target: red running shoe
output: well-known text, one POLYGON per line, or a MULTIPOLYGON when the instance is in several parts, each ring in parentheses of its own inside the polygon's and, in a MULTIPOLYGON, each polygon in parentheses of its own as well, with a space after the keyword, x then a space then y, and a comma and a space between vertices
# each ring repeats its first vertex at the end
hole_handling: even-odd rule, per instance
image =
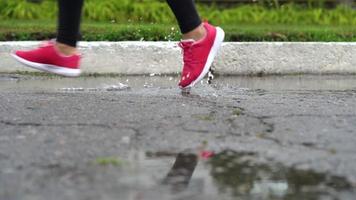
POLYGON ((179 43, 179 45, 183 50, 183 56, 184 64, 180 82, 178 86, 182 89, 187 89, 192 87, 204 77, 208 73, 210 68, 217 53, 224 39, 225 34, 223 30, 219 27, 215 27, 205 22, 203 24, 207 32, 206 37, 200 41, 197 42, 193 40, 184 40, 179 43))
POLYGON ((53 41, 44 42, 39 48, 33 50, 27 51, 17 51, 12 55, 16 60, 25 65, 32 68, 39 70, 56 74, 64 76, 75 77, 80 75, 81 71, 79 67, 80 59, 80 55, 75 55, 67 56, 60 53, 54 46, 55 42, 53 41))

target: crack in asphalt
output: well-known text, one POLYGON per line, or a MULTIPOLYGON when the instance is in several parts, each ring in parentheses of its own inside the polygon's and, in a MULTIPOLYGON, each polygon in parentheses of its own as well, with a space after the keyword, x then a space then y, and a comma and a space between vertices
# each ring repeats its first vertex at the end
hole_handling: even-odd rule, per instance
POLYGON ((191 129, 184 127, 181 129, 188 132, 203 133, 208 133, 211 131, 205 130, 191 129))
MULTIPOLYGON (((275 125, 272 123, 266 122, 265 120, 270 118, 270 116, 256 116, 247 112, 246 109, 246 108, 240 106, 228 104, 220 105, 218 105, 218 102, 209 100, 210 99, 206 99, 205 103, 210 103, 213 107, 218 108, 226 108, 232 110, 237 109, 240 111, 239 116, 244 116, 249 117, 255 119, 257 119, 262 125, 266 127, 264 131, 266 133, 273 133, 275 129, 275 125)), ((263 139, 270 140, 272 141, 279 145, 283 145, 282 144, 279 140, 272 137, 266 136, 260 138, 263 139)), ((232 122, 232 120, 226 120, 229 124, 230 127, 233 127, 232 122)), ((242 136, 238 134, 234 134, 232 135, 240 136, 242 136)), ((233 112, 232 115, 234 115, 233 112)), ((241 102, 240 100, 239 103, 241 102)))
MULTIPOLYGON (((319 114, 297 114, 281 115, 275 116, 271 115, 267 116, 263 115, 259 116, 249 112, 243 107, 237 105, 230 101, 232 99, 226 99, 231 103, 226 104, 226 100, 223 105, 220 102, 210 98, 205 98, 201 97, 198 99, 190 98, 190 102, 194 102, 199 104, 204 102, 204 106, 208 107, 213 108, 213 114, 214 116, 219 112, 225 113, 225 111, 230 114, 225 122, 230 127, 234 127, 233 121, 230 116, 237 116, 250 118, 255 119, 261 124, 262 124, 264 128, 263 132, 259 135, 256 136, 261 139, 272 141, 278 145, 285 146, 279 139, 272 137, 271 133, 275 132, 275 124, 267 121, 268 119, 277 118, 284 117, 282 118, 295 117, 330 117, 334 116, 341 117, 356 117, 356 115, 350 114, 321 115, 319 114), (234 110, 239 110, 239 114, 233 114, 234 110)), ((17 122, 2 120, 0 120, 0 124, 3 124, 9 126, 32 126, 36 127, 45 126, 51 127, 72 126, 95 127, 105 128, 109 129, 116 128, 123 128, 132 130, 135 134, 135 139, 137 139, 143 134, 141 128, 133 127, 121 126, 115 123, 113 124, 87 123, 45 123, 23 122, 17 122)), ((182 127, 182 131, 202 133, 208 133, 212 131, 208 130, 202 130, 191 128, 184 126, 185 123, 180 123, 176 125, 182 127)), ((231 135, 240 136, 244 135, 239 133, 237 135, 232 129, 226 130, 226 134, 231 135)), ((297 144, 312 149, 316 147, 311 145, 297 144)), ((330 149, 315 148, 321 150, 330 151, 330 149)), ((253 134, 245 134, 248 135, 255 135, 253 134)), ((240 99, 238 103, 242 102, 240 99)))

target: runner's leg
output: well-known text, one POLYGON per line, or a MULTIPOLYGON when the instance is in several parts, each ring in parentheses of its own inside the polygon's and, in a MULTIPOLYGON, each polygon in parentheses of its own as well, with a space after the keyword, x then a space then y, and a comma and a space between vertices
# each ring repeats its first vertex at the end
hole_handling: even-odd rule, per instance
POLYGON ((59 13, 58 16, 57 40, 57 46, 60 51, 65 51, 62 53, 72 54, 76 52, 70 52, 75 50, 76 45, 79 38, 80 23, 83 4, 83 0, 58 0, 59 13))
POLYGON ((194 3, 194 0, 166 0, 175 15, 182 33, 182 40, 179 45, 183 50, 183 59, 184 63, 181 75, 181 79, 179 85, 184 91, 187 91, 197 83, 204 78, 204 77, 211 69, 212 63, 224 39, 224 32, 221 28, 213 26, 206 22, 202 23, 194 3))
POLYGON ((184 34, 189 32, 193 30, 198 27, 202 23, 195 6, 193 0, 167 0, 167 2, 176 17, 177 20, 182 33, 184 34))
POLYGON ((81 56, 77 52, 76 46, 78 38, 80 24, 81 12, 84 0, 58 0, 59 11, 58 30, 58 36, 56 41, 51 41, 43 43, 39 48, 23 51, 17 51, 12 54, 15 59, 26 66, 39 70, 60 75, 74 77, 79 76, 81 72, 80 65, 81 56))
POLYGON ((174 14, 178 22, 181 31, 183 35, 183 39, 191 39, 198 40, 204 37, 206 33, 206 31, 202 24, 202 23, 193 0, 167 0, 167 2, 174 14))

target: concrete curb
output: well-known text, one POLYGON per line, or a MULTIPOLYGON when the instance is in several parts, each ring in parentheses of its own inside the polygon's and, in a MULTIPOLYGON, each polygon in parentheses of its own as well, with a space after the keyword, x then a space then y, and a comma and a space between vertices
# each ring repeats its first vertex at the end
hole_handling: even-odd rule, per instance
MULTIPOLYGON (((315 42, 228 42, 223 44, 222 50, 219 53, 215 63, 216 72, 220 74, 240 75, 263 74, 292 74, 297 73, 320 74, 352 74, 356 73, 356 43, 315 42)), ((112 73, 132 75, 137 74, 171 74, 180 72, 182 60, 180 50, 175 42, 80 42, 79 47, 84 56, 82 63, 83 72, 90 73, 112 73)), ((20 71, 32 71, 30 69, 23 67, 12 59, 9 53, 17 49, 26 49, 34 47, 40 42, 0 42, 0 72, 4 73, 20 71)))

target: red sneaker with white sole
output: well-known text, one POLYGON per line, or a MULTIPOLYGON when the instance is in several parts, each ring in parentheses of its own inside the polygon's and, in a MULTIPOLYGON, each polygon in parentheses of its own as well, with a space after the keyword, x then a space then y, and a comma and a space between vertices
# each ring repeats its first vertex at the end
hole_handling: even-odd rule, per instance
POLYGON ((12 55, 16 60, 25 65, 32 68, 43 71, 60 75, 64 76, 75 77, 80 75, 81 71, 79 66, 80 64, 80 55, 75 55, 67 56, 60 53, 55 47, 55 41, 47 41, 42 44, 39 48, 33 50, 25 51, 17 51, 12 55))
POLYGON ((183 40, 178 44, 183 50, 183 56, 184 64, 180 82, 178 86, 182 89, 187 89, 192 87, 198 82, 204 78, 204 77, 209 71, 215 57, 224 39, 225 34, 223 30, 219 27, 215 27, 205 22, 203 24, 207 32, 206 37, 200 41, 188 40, 183 40))

